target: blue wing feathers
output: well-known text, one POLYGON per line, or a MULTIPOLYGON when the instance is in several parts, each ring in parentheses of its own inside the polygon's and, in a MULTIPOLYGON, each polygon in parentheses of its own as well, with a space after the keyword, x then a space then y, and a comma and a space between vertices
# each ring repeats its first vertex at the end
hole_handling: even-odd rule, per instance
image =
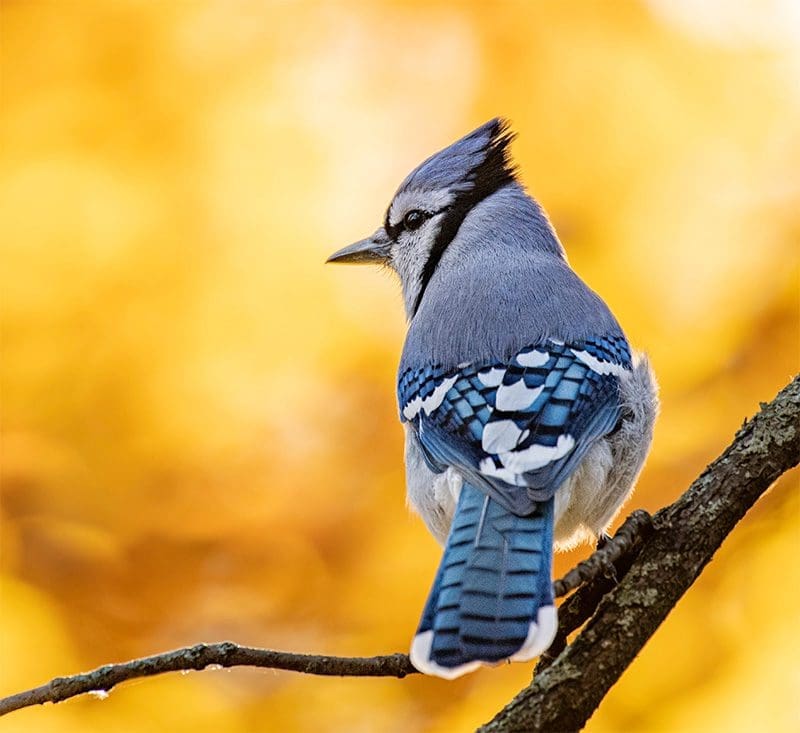
POLYGON ((631 368, 630 350, 624 337, 614 336, 564 343, 552 340, 525 348, 505 363, 463 365, 450 372, 436 365, 403 371, 398 386, 400 404, 405 407, 416 398, 432 400, 425 410, 419 409, 409 420, 415 425, 430 465, 454 466, 472 482, 513 511, 524 514, 533 510, 534 501, 548 498, 569 475, 597 438, 612 431, 620 416, 619 373, 631 368), (488 425, 508 427, 508 446, 497 454, 485 450, 482 440, 488 425), (454 380, 445 394, 436 395, 436 389, 448 379, 454 380), (498 390, 506 390, 505 398, 498 408, 498 390), (532 397, 530 404, 525 404, 525 395, 532 397))

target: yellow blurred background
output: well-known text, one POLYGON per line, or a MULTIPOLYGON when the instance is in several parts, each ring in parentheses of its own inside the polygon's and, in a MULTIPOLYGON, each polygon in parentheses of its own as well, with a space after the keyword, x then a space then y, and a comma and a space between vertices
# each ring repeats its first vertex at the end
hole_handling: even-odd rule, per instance
MULTIPOLYGON (((68 673, 196 642, 226 639, 299 652, 369 655, 407 649, 439 557, 437 545, 406 509, 393 379, 405 328, 397 283, 369 268, 324 268, 325 255, 375 229, 399 180, 422 159, 496 114, 509 117, 520 135, 513 148, 526 184, 551 215, 576 270, 607 300, 635 344, 649 352, 661 383, 663 408, 651 457, 629 507, 655 510, 677 497, 750 415, 798 370, 798 290, 800 226, 800 17, 796 2, 741 0, 606 2, 304 2, 9 0, 2 3, 2 144, 0 179, 2 330, 2 564, 0 693, 7 694, 68 673)), ((797 473, 788 476, 752 511, 589 722, 588 731, 798 731, 798 549, 797 473)), ((485 722, 531 678, 529 664, 484 670, 452 683, 431 679, 325 679, 259 670, 211 671, 126 683, 103 701, 87 698, 15 713, 0 723, 2 732, 461 731, 485 722)), ((590 551, 586 547, 556 560, 559 575, 590 551)))

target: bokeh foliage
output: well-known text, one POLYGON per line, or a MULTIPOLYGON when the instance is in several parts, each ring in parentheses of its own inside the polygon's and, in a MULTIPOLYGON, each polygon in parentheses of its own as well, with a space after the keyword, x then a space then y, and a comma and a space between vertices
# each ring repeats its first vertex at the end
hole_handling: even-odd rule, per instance
MULTIPOLYGON (((434 542, 404 507, 401 442, 392 389, 404 325, 396 282, 368 269, 324 268, 326 254, 374 229, 398 181, 421 159, 495 114, 509 116, 520 135, 514 147, 526 183, 552 216, 575 268, 607 299, 635 344, 649 352, 661 383, 663 407, 653 452, 631 505, 654 510, 678 495, 764 399, 770 399, 798 367, 798 242, 800 235, 800 33, 789 3, 708 2, 703 12, 685 2, 322 3, 19 0, 2 4, 2 168, 0 178, 2 329, 2 636, 0 692, 9 693, 65 673, 202 640, 228 639, 297 651, 368 655, 406 649, 439 557, 434 542)), ((757 506, 592 719, 588 731, 797 730, 798 499, 789 492, 795 474, 757 506)), ((458 680, 336 680, 250 670, 171 676, 124 686, 103 702, 87 699, 17 713, 3 722, 3 731, 465 731, 486 720, 529 679, 530 666, 513 664, 458 680)), ((561 573, 588 550, 558 558, 561 573)))

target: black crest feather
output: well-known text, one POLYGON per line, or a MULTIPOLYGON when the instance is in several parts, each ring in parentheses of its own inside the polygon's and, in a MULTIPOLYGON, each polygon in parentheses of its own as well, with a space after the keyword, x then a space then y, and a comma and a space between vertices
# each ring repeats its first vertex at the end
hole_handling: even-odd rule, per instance
POLYGON ((473 184, 473 189, 465 194, 471 194, 470 198, 476 203, 505 185, 516 180, 517 168, 511 160, 509 146, 516 136, 507 120, 500 118, 496 118, 485 125, 489 134, 488 144, 486 145, 483 160, 470 170, 468 178, 473 184))

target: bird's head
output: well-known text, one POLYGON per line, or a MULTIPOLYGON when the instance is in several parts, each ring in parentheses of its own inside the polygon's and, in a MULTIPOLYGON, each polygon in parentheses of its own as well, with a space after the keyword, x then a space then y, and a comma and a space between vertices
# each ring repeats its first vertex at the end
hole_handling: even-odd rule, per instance
POLYGON ((387 265, 397 273, 402 283, 409 316, 413 316, 444 252, 456 236, 463 221, 476 205, 516 179, 508 148, 513 136, 505 120, 493 119, 426 160, 410 173, 397 190, 387 210, 383 223, 373 235, 337 251, 328 258, 328 262, 345 263, 374 263, 387 265))

